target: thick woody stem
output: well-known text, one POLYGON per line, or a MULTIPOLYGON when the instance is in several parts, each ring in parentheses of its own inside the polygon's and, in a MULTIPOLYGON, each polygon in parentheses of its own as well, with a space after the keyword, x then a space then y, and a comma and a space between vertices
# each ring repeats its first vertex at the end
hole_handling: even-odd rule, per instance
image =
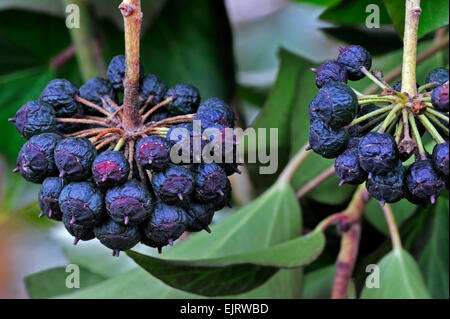
POLYGON ((416 79, 416 63, 418 32, 419 17, 421 12, 420 4, 420 0, 406 0, 405 25, 404 36, 403 41, 404 45, 403 52, 402 81, 402 92, 406 92, 412 97, 417 94, 416 79))
POLYGON ((126 130, 133 130, 140 126, 139 105, 139 76, 140 62, 139 58, 140 42, 140 35, 142 19, 143 15, 141 9, 141 0, 123 0, 119 7, 124 18, 125 36, 126 66, 126 73, 124 83, 123 117, 123 124, 126 130))

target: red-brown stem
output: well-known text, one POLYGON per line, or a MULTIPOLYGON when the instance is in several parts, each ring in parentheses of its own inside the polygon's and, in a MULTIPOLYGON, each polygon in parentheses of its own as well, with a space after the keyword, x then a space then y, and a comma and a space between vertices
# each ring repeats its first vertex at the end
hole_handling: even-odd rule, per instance
POLYGON ((169 103, 173 100, 173 97, 170 97, 168 98, 156 105, 151 108, 147 113, 142 116, 142 121, 145 122, 147 118, 157 110, 165 105, 169 103))
POLYGON ((72 44, 59 54, 50 60, 50 67, 53 69, 57 69, 69 60, 74 57, 76 52, 75 50, 75 46, 72 44))
POLYGON ((97 151, 98 150, 111 143, 119 139, 121 137, 117 135, 118 136, 109 137, 111 138, 106 139, 96 146, 97 151))
POLYGON ((123 0, 119 7, 124 18, 125 38, 126 64, 126 74, 124 82, 123 116, 122 120, 124 127, 128 130, 132 131, 141 125, 139 113, 139 77, 140 61, 139 57, 140 43, 140 34, 143 15, 141 9, 141 0, 123 0))
POLYGON ((351 279, 357 255, 361 230, 360 221, 350 224, 350 228, 342 234, 341 245, 340 251, 336 263, 336 272, 331 297, 333 299, 347 299, 348 295, 348 288, 350 280, 351 279))
POLYGON ((106 127, 110 127, 111 126, 102 121, 92 120, 86 119, 82 119, 64 118, 58 118, 55 120, 59 123, 71 123, 88 124, 92 124, 106 127))
POLYGON ((110 113, 103 108, 79 96, 75 96, 75 100, 83 104, 100 112, 109 117, 111 116, 111 113, 110 113))
POLYGON ((65 137, 86 137, 99 134, 102 134, 102 136, 107 135, 105 134, 116 132, 118 133, 123 132, 119 129, 114 129, 105 128, 101 129, 92 129, 75 133, 65 135, 65 137))
POLYGON ((164 119, 160 121, 153 123, 148 126, 150 128, 158 127, 167 124, 175 124, 182 123, 191 122, 194 116, 194 114, 189 114, 185 115, 182 115, 164 119))
POLYGON ((130 141, 128 144, 128 157, 130 168, 130 174, 129 178, 131 178, 133 173, 134 161, 134 150, 135 144, 134 140, 130 140, 130 141))
POLYGON ((325 181, 330 178, 335 174, 335 170, 334 166, 330 166, 330 167, 317 176, 312 180, 310 181, 297 191, 297 198, 301 199, 325 181))

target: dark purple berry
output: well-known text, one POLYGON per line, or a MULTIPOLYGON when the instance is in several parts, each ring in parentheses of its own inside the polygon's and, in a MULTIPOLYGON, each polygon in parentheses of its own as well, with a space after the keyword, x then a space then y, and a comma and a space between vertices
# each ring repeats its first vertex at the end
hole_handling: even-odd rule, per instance
POLYGON ((240 164, 238 163, 221 163, 218 165, 222 167, 222 168, 225 172, 227 176, 230 176, 236 173, 241 174, 241 172, 239 168, 240 164))
POLYGON ((197 232, 203 230, 210 232, 209 226, 211 223, 215 213, 215 207, 213 203, 200 203, 190 200, 187 205, 186 209, 188 220, 187 226, 186 227, 186 231, 193 232, 197 232))
POLYGON ((134 180, 130 180, 124 184, 110 189, 106 194, 106 208, 110 216, 115 222, 127 225, 137 225, 143 222, 147 218, 149 217, 152 211, 152 197, 145 185, 140 182, 134 180))
POLYGON ((94 160, 92 167, 92 175, 95 182, 101 189, 110 188, 122 184, 127 180, 130 172, 130 167, 128 161, 122 153, 117 151, 105 151, 97 156, 94 160))
POLYGON ((449 144, 450 143, 446 142, 444 143, 438 144, 434 147, 432 155, 432 162, 433 166, 437 173, 441 175, 446 178, 448 178, 449 174, 449 144))
POLYGON ((387 173, 395 168, 399 160, 396 142, 395 141, 392 136, 386 133, 380 133, 372 132, 369 133, 361 139, 358 147, 359 158, 361 167, 366 171, 373 174, 378 175, 386 174, 387 173))
POLYGON ((170 117, 169 113, 166 111, 159 109, 158 110, 150 115, 149 120, 149 121, 153 122, 157 122, 165 119, 169 117, 170 117))
MULTIPOLYGON (((85 125, 87 124, 77 123, 61 123, 57 122, 56 126, 56 130, 58 134, 64 135, 66 134, 70 134, 89 128, 85 125)), ((76 112, 72 115, 71 114, 70 118, 75 119, 80 119, 85 115, 84 110, 82 105, 79 105, 76 112)))
POLYGON ((154 190, 157 194, 164 202, 171 203, 175 203, 180 202, 190 194, 194 191, 194 177, 191 171, 184 167, 170 164, 167 169, 161 172, 157 172, 153 174, 152 179, 152 183, 154 190))
POLYGON ((59 202, 59 206, 64 216, 69 216, 72 224, 75 224, 93 227, 101 222, 104 216, 104 196, 91 182, 79 182, 77 183, 71 183, 64 187, 60 194, 58 201, 59 202))
POLYGON ((59 135, 52 133, 44 133, 42 134, 33 136, 31 139, 24 144, 19 153, 17 161, 17 166, 22 177, 29 182, 38 183, 42 183, 46 177, 54 175, 57 173, 53 154, 57 143, 62 139, 59 135))
POLYGON ((149 136, 140 140, 136 148, 135 156, 137 163, 141 166, 146 169, 150 169, 156 171, 160 171, 165 169, 169 165, 170 161, 170 152, 172 145, 168 140, 160 136, 149 136))
POLYGON ((188 84, 180 84, 168 90, 165 96, 165 98, 173 97, 173 101, 172 101, 165 106, 169 112, 173 115, 179 115, 186 114, 195 113, 200 103, 200 99, 201 99, 199 91, 196 87, 188 84))
POLYGON ((347 83, 347 71, 345 67, 339 63, 335 61, 327 61, 321 65, 318 69, 313 69, 313 71, 316 75, 316 82, 315 80, 316 85, 319 89, 330 82, 338 82, 347 83))
POLYGON ((435 109, 442 112, 449 112, 449 83, 446 83, 435 88, 432 93, 431 98, 431 102, 435 109))
MULTIPOLYGON (((117 95, 109 81, 99 77, 95 77, 88 80, 84 85, 80 87, 80 97, 81 97, 101 107, 105 107, 103 104, 103 100, 107 101, 106 96, 113 101, 117 102, 117 95)), ((87 114, 98 115, 104 116, 103 114, 85 105, 85 110, 87 114)), ((111 113, 115 111, 112 107, 106 105, 106 109, 111 113)))
POLYGON ((196 199, 204 203, 213 202, 219 198, 224 196, 224 191, 226 187, 228 180, 227 176, 224 170, 218 165, 214 163, 208 164, 201 164, 196 167, 194 171, 195 181, 195 190, 194 190, 196 199))
POLYGON ((16 114, 14 119, 9 120, 15 122, 14 126, 19 133, 26 139, 30 139, 32 136, 37 135, 42 133, 57 132, 56 121, 56 113, 54 109, 49 105, 41 101, 37 100, 28 102, 19 109, 16 114))
POLYGON ((347 148, 350 149, 355 149, 357 150, 359 143, 361 139, 361 137, 351 137, 349 140, 347 148))
POLYGON ((88 140, 84 138, 69 137, 60 141, 56 146, 54 156, 56 165, 58 168, 60 173, 60 177, 64 177, 71 181, 80 181, 84 180, 91 175, 91 166, 97 154, 97 152, 93 144, 88 140))
POLYGON ((81 225, 79 224, 73 223, 72 219, 70 215, 64 215, 63 213, 62 220, 64 225, 67 231, 74 237, 75 237, 74 241, 74 245, 76 245, 79 241, 80 240, 84 241, 88 241, 95 238, 95 235, 92 226, 81 225))
POLYGON ((120 251, 125 251, 130 249, 136 245, 141 239, 141 233, 137 227, 133 226, 125 226, 121 224, 117 223, 113 219, 108 219, 100 225, 95 227, 94 230, 95 235, 100 242, 105 246, 113 250, 113 256, 119 257, 120 251))
POLYGON ((217 98, 212 98, 203 102, 199 107, 194 117, 194 120, 201 121, 201 125, 202 129, 214 126, 218 124, 227 127, 234 128, 235 120, 235 116, 234 112, 228 104, 221 100, 217 98))
MULTIPOLYGON (((113 57, 108 67, 107 72, 107 76, 113 88, 117 91, 123 91, 124 87, 123 86, 123 82, 125 77, 126 67, 126 60, 124 55, 118 55, 113 57)), ((140 62, 140 69, 139 73, 140 75, 140 79, 142 79, 144 75, 144 70, 142 65, 140 62)))
POLYGON ((58 221, 62 221, 62 213, 59 206, 58 199, 60 194, 62 190, 66 185, 66 181, 64 179, 57 177, 49 177, 44 180, 41 188, 39 193, 38 200, 41 211, 40 217, 45 216, 58 221))
POLYGON ((343 153, 347 146, 348 145, 349 137, 347 130, 344 128, 337 130, 335 130, 328 126, 320 120, 313 120, 311 124, 309 135, 309 145, 313 151, 325 158, 334 158, 343 153))
POLYGON ((395 169, 383 175, 375 175, 367 181, 366 185, 367 189, 371 196, 381 202, 393 203, 399 201, 404 197, 405 193, 404 179, 405 175, 405 169, 400 161, 395 169))
POLYGON ((357 149, 349 148, 345 152, 338 156, 336 160, 334 165, 336 174, 340 181, 340 185, 346 183, 356 185, 363 183, 367 178, 367 174, 360 166, 359 162, 359 158, 357 149))
POLYGON ((78 95, 78 88, 73 84, 69 81, 65 79, 55 79, 50 81, 44 89, 40 97, 41 101, 45 102, 53 107, 58 117, 70 117, 78 112, 79 106, 78 102, 75 99, 76 95, 78 95))
POLYGON ((204 156, 209 157, 210 162, 223 163, 236 163, 238 155, 237 150, 237 144, 236 137, 232 128, 220 125, 214 125, 204 130, 202 134, 202 143, 201 150, 204 156))
POLYGON ((163 101, 165 95, 168 89, 167 85, 161 78, 156 75, 152 74, 148 74, 143 77, 140 87, 140 96, 143 103, 147 102, 151 98, 149 105, 152 106, 156 105, 162 101, 163 101))
MULTIPOLYGON (((192 123, 183 123, 171 127, 167 133, 166 139, 173 144, 174 151, 178 150, 178 154, 182 159, 182 163, 192 163, 194 158, 194 136, 193 127, 192 123)), ((200 152, 195 152, 197 157, 197 162, 200 162, 201 158, 201 144, 198 151, 200 152)))
POLYGON ((348 79, 354 81, 360 80, 364 77, 364 73, 361 72, 361 68, 363 67, 370 71, 372 64, 372 59, 370 54, 367 50, 360 46, 356 45, 352 45, 345 48, 339 48, 339 55, 337 61, 345 67, 347 71, 348 79))
POLYGON ((316 97, 310 102, 309 111, 310 119, 318 119, 322 121, 326 124, 335 129, 342 128, 351 122, 357 114, 358 110, 358 101, 356 95, 348 85, 338 82, 330 82, 320 89, 316 97))
POLYGON ((227 206, 231 208, 231 204, 232 190, 231 184, 227 178, 226 184, 224 189, 222 189, 224 195, 216 198, 216 199, 213 203, 215 210, 218 211, 222 209, 227 206))
POLYGON ((186 212, 183 208, 176 206, 171 206, 161 202, 157 202, 155 206, 154 212, 148 220, 144 223, 142 228, 145 236, 151 241, 154 246, 161 247, 165 246, 169 244, 172 245, 174 241, 180 237, 186 229, 187 219, 186 212))
MULTIPOLYGON (((427 75, 426 82, 425 80, 426 84, 433 83, 437 83, 437 85, 441 85, 449 81, 449 70, 445 68, 441 67, 439 67, 434 69, 427 75)), ((429 92, 433 89, 428 89, 429 92)))
POLYGON ((408 189, 411 194, 421 199, 428 199, 434 202, 436 197, 439 196, 440 192, 444 189, 445 185, 444 181, 440 178, 434 169, 432 164, 430 160, 421 160, 414 163, 408 167, 406 174, 405 182, 408 189))

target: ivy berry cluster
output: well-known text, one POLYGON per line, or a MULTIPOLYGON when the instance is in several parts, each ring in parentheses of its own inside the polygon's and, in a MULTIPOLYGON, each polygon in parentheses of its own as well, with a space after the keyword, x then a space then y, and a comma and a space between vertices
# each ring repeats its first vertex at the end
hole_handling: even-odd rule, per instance
POLYGON ((430 72, 423 86, 417 85, 417 94, 411 96, 406 92, 402 92, 401 80, 391 87, 383 78, 381 71, 370 72, 372 61, 370 53, 361 46, 352 45, 345 48, 340 48, 337 60, 326 62, 316 69, 311 70, 316 73, 316 85, 320 90, 311 102, 309 108, 310 125, 309 148, 325 158, 335 158, 335 171, 341 185, 345 183, 355 185, 365 183, 370 195, 382 203, 393 203, 405 198, 415 204, 424 205, 429 201, 434 202, 444 188, 448 188, 449 164, 449 70, 444 68, 436 68, 430 72), (361 94, 349 86, 346 82, 359 80, 366 76, 383 89, 380 94, 368 95, 361 94), (425 148, 422 137, 427 132, 436 143, 430 155, 425 148))
MULTIPOLYGON (((228 176, 239 171, 237 163, 203 162, 197 154, 191 152, 191 159, 197 159, 196 164, 174 163, 171 156, 171 150, 175 143, 188 143, 194 138, 192 120, 200 120, 202 131, 211 126, 222 132, 227 128, 234 128, 235 116, 231 108, 217 97, 202 102, 198 89, 191 85, 181 84, 171 88, 158 76, 145 73, 140 65, 139 96, 139 123, 132 131, 124 125, 123 93, 126 69, 126 60, 124 54, 113 58, 108 66, 107 79, 94 77, 78 88, 66 79, 55 79, 49 82, 38 100, 28 102, 18 110, 15 117, 10 120, 21 135, 28 140, 19 151, 16 171, 29 182, 42 184, 38 197, 41 210, 40 217, 44 216, 63 223, 68 232, 75 237, 75 243, 96 238, 104 245, 113 250, 114 257, 140 243, 159 249, 166 245, 170 245, 186 231, 193 232, 203 230, 210 231, 209 227, 215 212, 230 204, 231 188, 228 176), (189 134, 185 135, 170 134, 177 128, 185 128, 189 134)), ((209 140, 202 139, 202 144, 216 141, 213 137, 209 140)), ((214 145, 221 146, 216 143, 224 141, 219 137, 214 145)))

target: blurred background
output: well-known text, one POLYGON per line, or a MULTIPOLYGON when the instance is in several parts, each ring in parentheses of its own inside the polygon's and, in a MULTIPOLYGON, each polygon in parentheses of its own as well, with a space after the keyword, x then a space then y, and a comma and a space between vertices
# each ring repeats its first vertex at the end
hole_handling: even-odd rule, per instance
MULTIPOLYGON (((158 74, 170 85, 181 83, 192 83, 200 89, 203 99, 216 96, 230 102, 238 112, 241 126, 245 127, 258 121, 258 115, 266 104, 278 76, 282 59, 290 54, 301 57, 301 66, 306 71, 301 78, 290 77, 295 82, 294 91, 302 92, 299 110, 306 108, 316 91, 309 68, 337 55, 337 47, 346 43, 356 43, 364 46, 375 55, 374 66, 390 70, 399 64, 401 56, 401 41, 385 11, 381 11, 381 28, 369 30, 363 27, 365 5, 376 1, 312 0, 308 1, 268 0, 234 0, 216 1, 194 0, 142 0, 144 23, 141 43, 141 59, 146 72, 158 74), (352 7, 356 18, 344 13, 352 7), (329 15, 329 8, 338 4, 337 9, 329 15)), ((17 154, 24 141, 7 120, 27 101, 37 99, 45 85, 53 78, 66 78, 80 87, 88 77, 103 75, 110 58, 124 52, 122 18, 118 9, 119 0, 62 1, 56 0, 0 0, 0 124, 0 135, 2 143, 0 150, 0 298, 27 298, 24 279, 27 275, 53 267, 64 266, 71 262, 94 267, 98 273, 115 276, 135 266, 125 255, 111 261, 109 250, 94 242, 83 242, 76 250, 72 245, 72 240, 61 225, 44 219, 38 219, 39 209, 36 202, 39 186, 28 183, 10 172, 14 168, 17 154), (65 23, 65 7, 72 3, 79 5, 81 28, 69 30, 65 23), (82 58, 87 49, 95 60, 88 63, 82 58), (90 41, 79 43, 79 38, 87 37, 90 41)), ((314 205, 316 211, 324 213, 344 207, 354 189, 350 186, 334 191, 336 181, 332 180, 310 196, 301 206, 314 205)), ((234 208, 247 203, 270 184, 276 176, 261 180, 250 166, 244 174, 234 178, 234 208)), ((300 122, 285 136, 290 146, 286 149, 280 148, 280 162, 285 161, 303 143, 296 132, 308 133, 307 121, 300 122)), ((374 213, 368 217, 370 241, 366 244, 373 247, 385 240, 386 226, 374 213)), ((423 80, 431 67, 448 60, 448 49, 420 67, 419 80, 423 80)), ((294 185, 297 189, 331 162, 315 163, 310 172, 294 179, 294 185)), ((399 224, 411 215, 412 206, 401 206, 399 224)), ((420 51, 426 49, 434 41, 432 34, 422 40, 420 51)), ((226 210, 217 214, 216 222, 233 211, 226 210)), ((312 226, 321 214, 306 218, 312 226)), ((289 100, 291 92, 286 91, 279 101, 289 100)), ((154 254, 149 248, 137 247, 138 251, 154 254)), ((332 263, 326 254, 321 264, 332 263)), ((369 84, 363 80, 358 86, 363 89, 369 84)), ((337 251, 337 242, 331 251, 337 251)), ((281 122, 273 125, 283 126, 281 122)))

